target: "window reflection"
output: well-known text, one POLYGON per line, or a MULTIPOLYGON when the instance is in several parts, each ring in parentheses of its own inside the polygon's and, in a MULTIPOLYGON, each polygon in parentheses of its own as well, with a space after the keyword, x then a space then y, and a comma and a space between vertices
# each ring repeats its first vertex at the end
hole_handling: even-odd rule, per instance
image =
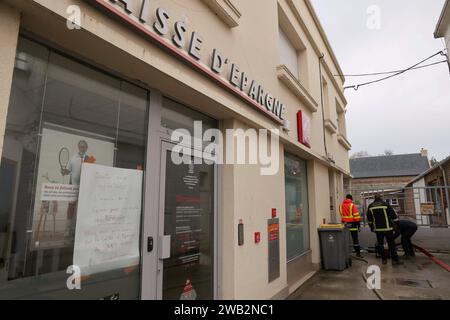
POLYGON ((287 257, 288 261, 294 259, 309 250, 309 216, 307 183, 306 162, 296 157, 289 154, 285 154, 285 181, 286 203, 286 219, 287 257))
POLYGON ((212 128, 216 128, 217 125, 215 120, 197 111, 188 108, 172 100, 167 98, 163 98, 163 105, 161 117, 161 127, 171 130, 176 130, 182 128, 189 131, 191 135, 194 135, 194 121, 201 121, 203 131, 205 131, 212 128))
POLYGON ((193 287, 195 299, 203 300, 212 299, 213 295, 214 227, 214 166, 204 164, 186 164, 176 165, 171 160, 171 151, 168 151, 166 161, 166 176, 164 218, 164 230, 166 235, 171 235, 171 257, 164 261, 163 299, 183 299, 183 289, 189 282, 193 287))
MULTIPOLYGON (((11 298, 43 294, 41 286, 44 282, 49 292, 43 295, 48 298, 78 297, 83 298, 99 298, 104 291, 105 296, 116 293, 107 288, 106 281, 97 281, 95 294, 89 290, 83 290, 82 294, 72 293, 66 289, 66 268, 72 264, 78 203, 77 192, 83 163, 93 163, 113 167, 140 170, 145 170, 145 152, 147 132, 148 92, 133 85, 109 76, 51 51, 26 39, 20 39, 18 47, 1 161, 0 183, 0 297, 11 298), (64 188, 64 199, 53 200, 50 190, 56 186, 64 188), (48 276, 45 281, 35 276, 48 276)), ((129 273, 119 272, 98 276, 103 280, 114 278, 125 281, 123 286, 116 286, 125 292, 124 298, 137 298, 139 293, 139 270, 129 273)))

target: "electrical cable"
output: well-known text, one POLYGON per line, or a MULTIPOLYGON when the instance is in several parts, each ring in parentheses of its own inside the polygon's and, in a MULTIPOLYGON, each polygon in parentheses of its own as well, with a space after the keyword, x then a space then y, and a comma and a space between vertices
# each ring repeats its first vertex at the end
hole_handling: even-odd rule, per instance
MULTIPOLYGON (((361 77, 370 76, 381 75, 397 73, 403 71, 401 70, 397 70, 395 71, 391 71, 381 72, 371 73, 353 74, 343 75, 339 74, 333 76, 337 77, 361 77)), ((412 70, 416 70, 432 66, 437 65, 443 63, 447 63, 447 60, 443 60, 441 61, 432 63, 417 67, 410 69, 412 70)))
POLYGON ((344 90, 352 88, 356 91, 361 87, 381 82, 397 76, 402 74, 415 68, 425 62, 433 58, 438 55, 446 56, 446 54, 442 51, 440 51, 408 68, 396 73, 389 76, 385 77, 375 80, 354 85, 344 87, 344 90))

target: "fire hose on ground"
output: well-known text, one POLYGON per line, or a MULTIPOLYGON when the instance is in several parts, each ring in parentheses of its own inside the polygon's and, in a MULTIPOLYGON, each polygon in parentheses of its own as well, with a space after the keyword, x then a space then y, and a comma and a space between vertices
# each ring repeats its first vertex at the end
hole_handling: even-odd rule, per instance
POLYGON ((448 265, 443 261, 439 259, 433 255, 428 251, 416 245, 413 245, 416 249, 420 251, 433 261, 435 263, 444 269, 448 272, 450 272, 450 266, 448 265))
MULTIPOLYGON (((439 259, 432 254, 428 251, 423 248, 416 245, 413 246, 417 249, 417 250, 421 252, 431 260, 438 265, 448 272, 450 272, 450 266, 448 265, 443 261, 439 259)), ((378 298, 380 300, 386 300, 378 289, 374 288, 370 290, 372 290, 378 298)), ((352 258, 366 263, 368 266, 369 262, 367 260, 353 256, 352 258)), ((367 284, 367 277, 365 272, 362 272, 362 277, 365 283, 367 284)))

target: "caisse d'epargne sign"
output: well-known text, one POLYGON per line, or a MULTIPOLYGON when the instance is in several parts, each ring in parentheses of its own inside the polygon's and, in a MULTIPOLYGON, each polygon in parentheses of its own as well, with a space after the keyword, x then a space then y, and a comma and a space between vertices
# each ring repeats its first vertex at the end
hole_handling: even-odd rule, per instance
POLYGON ((158 44, 184 62, 190 65, 242 99, 280 124, 284 123, 286 108, 282 103, 255 80, 252 80, 246 72, 241 71, 238 65, 232 62, 217 49, 213 49, 208 55, 202 52, 204 40, 197 31, 189 32, 186 23, 182 21, 172 21, 169 12, 160 7, 155 9, 153 19, 149 18, 151 13, 150 0, 86 0, 89 2, 95 4, 126 23, 158 44), (200 62, 205 55, 210 58, 208 62, 200 62))

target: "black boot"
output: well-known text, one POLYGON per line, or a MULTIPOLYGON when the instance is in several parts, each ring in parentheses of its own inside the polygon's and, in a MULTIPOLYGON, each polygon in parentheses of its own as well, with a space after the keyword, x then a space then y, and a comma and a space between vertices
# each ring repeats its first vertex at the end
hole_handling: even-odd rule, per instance
POLYGON ((393 259, 392 261, 392 265, 394 266, 399 265, 403 265, 404 263, 405 262, 398 260, 400 259, 393 259))
POLYGON ((363 257, 361 254, 361 248, 359 244, 357 245, 356 246, 355 244, 354 249, 356 253, 356 257, 360 258, 364 258, 363 257))

